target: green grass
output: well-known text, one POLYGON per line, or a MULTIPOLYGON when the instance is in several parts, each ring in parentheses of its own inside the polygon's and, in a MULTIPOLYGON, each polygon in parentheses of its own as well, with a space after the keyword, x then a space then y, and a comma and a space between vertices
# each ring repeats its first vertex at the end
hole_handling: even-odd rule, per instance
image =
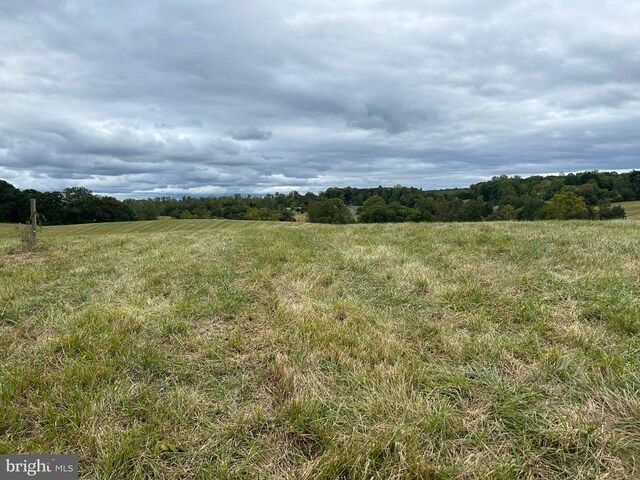
POLYGON ((627 221, 327 226, 323 225, 194 220, 53 227, 43 229, 45 250, 20 254, 6 254, 15 243, 12 227, 0 227, 0 429, 0 453, 78 453, 82 479, 283 478, 358 479, 362 478, 513 479, 639 478, 640 464, 640 223, 627 221))
MULTIPOLYGON (((47 238, 63 236, 123 234, 152 233, 166 233, 170 232, 191 233, 202 231, 209 232, 213 229, 238 229, 247 228, 255 225, 258 221, 245 221, 239 222, 223 220, 178 220, 170 221, 161 220, 155 221, 121 222, 52 226, 44 227, 43 233, 47 238)), ((5 238, 17 237, 15 224, 0 224, 0 239, 5 238)))
POLYGON ((627 202, 621 202, 613 204, 615 205, 620 205, 625 209, 628 219, 636 220, 640 220, 640 201, 631 201, 627 202))

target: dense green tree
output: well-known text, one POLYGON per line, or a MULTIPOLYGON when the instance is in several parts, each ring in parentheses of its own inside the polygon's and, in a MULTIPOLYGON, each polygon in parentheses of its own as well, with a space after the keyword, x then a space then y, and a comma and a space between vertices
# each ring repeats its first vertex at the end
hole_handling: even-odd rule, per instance
MULTIPOLYGON (((94 222, 103 222, 126 221, 135 220, 135 216, 129 207, 115 198, 107 196, 94 196, 95 207, 94 222)), ((73 222, 77 224, 82 222, 73 222)))
POLYGON ((434 218, 434 220, 444 222, 462 221, 464 214, 464 202, 457 197, 450 199, 441 197, 436 200, 436 208, 434 218))
POLYGON ((196 206, 193 212, 196 217, 200 219, 207 219, 211 218, 211 214, 206 205, 202 204, 196 206))
POLYGON ((280 221, 291 222, 295 222, 296 220, 293 212, 288 208, 283 208, 280 212, 278 219, 280 221))
POLYGON ((123 202, 131 209, 135 216, 137 220, 157 220, 159 215, 158 204, 155 202, 144 200, 140 200, 128 199, 123 202))
POLYGON ((544 200, 540 198, 527 195, 522 198, 522 207, 518 211, 518 220, 535 220, 536 212, 544 206, 544 200))
MULTIPOLYGON (((42 224, 54 225, 63 223, 64 213, 63 195, 59 192, 40 192, 35 196, 37 203, 37 207, 39 214, 39 219, 42 224)), ((25 218, 27 214, 25 206, 25 218)), ((26 198, 24 202, 26 206, 26 198)))
POLYGON ((509 204, 505 204, 503 205, 499 205, 495 210, 491 216, 491 220, 501 221, 505 221, 516 220, 518 217, 516 210, 513 205, 509 204))
POLYGON ((19 205, 23 198, 20 191, 12 185, 5 181, 0 180, 0 222, 9 222, 14 223, 24 221, 28 218, 28 213, 26 218, 22 218, 19 205))
POLYGON ((338 198, 322 198, 309 203, 308 214, 308 221, 315 223, 344 224, 353 222, 352 215, 342 200, 338 198))
POLYGON ((402 205, 397 200, 388 205, 382 197, 375 195, 368 199, 358 211, 358 220, 365 223, 390 222, 398 222, 419 221, 423 218, 419 210, 402 205))
POLYGON ((63 192, 39 192, 35 190, 27 190, 21 191, 11 186, 6 182, 0 181, 0 222, 27 222, 30 216, 29 199, 35 197, 40 221, 44 224, 80 223, 110 221, 122 221, 136 219, 130 208, 113 197, 105 197, 93 195, 90 191, 84 188, 77 188, 67 189, 63 192))
POLYGON ((640 200, 640 170, 633 171, 628 174, 629 180, 629 185, 630 189, 634 192, 635 197, 633 198, 636 200, 640 200))
POLYGON ((583 219, 588 218, 589 212, 584 198, 571 191, 566 191, 555 194, 537 213, 537 218, 542 219, 557 219, 561 220, 576 219, 583 219))
POLYGON ((613 206, 607 201, 601 201, 598 206, 598 210, 597 215, 598 218, 604 220, 617 219, 621 219, 626 218, 626 212, 622 206, 618 205, 613 206))
POLYGON ((472 199, 464 202, 462 212, 462 221, 481 221, 489 215, 490 215, 492 209, 490 205, 487 204, 480 199, 472 199))
POLYGON ((248 209, 247 215, 250 220, 274 220, 278 219, 280 215, 278 211, 273 211, 266 207, 254 207, 248 209))
POLYGON ((416 208, 420 213, 422 221, 433 221, 436 209, 436 200, 431 196, 420 198, 416 203, 416 208))
POLYGON ((387 204, 383 198, 377 195, 373 195, 364 202, 357 212, 359 221, 366 223, 375 223, 388 222, 390 213, 387 204))

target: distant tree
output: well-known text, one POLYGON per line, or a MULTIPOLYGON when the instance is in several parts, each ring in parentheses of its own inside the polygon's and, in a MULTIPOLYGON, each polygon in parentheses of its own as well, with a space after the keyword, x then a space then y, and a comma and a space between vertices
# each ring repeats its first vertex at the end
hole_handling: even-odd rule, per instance
POLYGON ((341 224, 351 223, 353 220, 352 216, 348 209, 342 200, 338 198, 322 198, 309 203, 308 214, 308 218, 309 222, 318 223, 341 224))
POLYGON ((535 220, 538 210, 544 206, 545 202, 540 198, 527 195, 523 198, 522 207, 518 211, 518 220, 535 220))
MULTIPOLYGON (((398 201, 394 201, 388 205, 382 197, 375 195, 364 202, 362 206, 358 211, 358 221, 365 223, 396 222, 421 221, 422 217, 421 212, 417 209, 408 207, 403 205, 398 201)), ((399 189, 395 186, 396 195, 399 195, 399 189)))
POLYGON ((450 199, 443 197, 436 199, 435 221, 450 222, 463 220, 464 212, 464 202, 457 197, 450 199))
POLYGON ((248 219, 248 208, 246 205, 239 203, 234 203, 230 201, 229 204, 222 206, 222 214, 223 218, 232 219, 248 219))
POLYGON ((126 199, 123 203, 127 205, 133 212, 137 220, 157 220, 159 214, 158 207, 155 199, 142 200, 126 199))
POLYGON ((626 218, 626 212, 624 208, 620 205, 616 205, 612 207, 608 201, 601 201, 598 206, 597 218, 603 220, 618 219, 622 219, 626 218))
POLYGON ((211 215, 209 211, 204 204, 200 204, 195 208, 193 212, 194 216, 200 219, 206 219, 211 218, 211 215))
POLYGON ((556 194, 538 211, 537 218, 542 219, 557 219, 561 220, 576 219, 584 219, 589 217, 589 210, 585 202, 584 198, 571 191, 565 191, 556 194))
POLYGON ((358 220, 364 223, 378 223, 391 221, 390 219, 391 215, 387 204, 383 198, 377 195, 370 196, 358 210, 358 220))
POLYGON ((591 180, 587 183, 581 185, 575 188, 575 193, 583 197, 587 206, 596 206, 600 200, 604 197, 605 191, 599 188, 597 183, 595 180, 591 180))
POLYGON ((389 210, 391 211, 391 215, 392 221, 397 222, 416 222, 421 220, 421 216, 420 212, 416 209, 412 208, 402 205, 398 202, 392 202, 389 206, 389 210))
POLYGON ((9 222, 14 223, 24 221, 28 218, 21 218, 19 210, 19 204, 23 201, 23 197, 19 189, 16 188, 12 185, 5 181, 0 180, 0 222, 9 222))
POLYGON ((502 221, 506 221, 517 220, 518 216, 516 210, 513 205, 507 204, 505 205, 499 205, 492 214, 490 218, 493 220, 502 221))
POLYGON ((629 187, 633 192, 636 200, 640 200, 640 170, 634 170, 628 174, 629 178, 629 187))
POLYGON ((247 213, 249 220, 276 220, 279 216, 278 212, 276 211, 273 212, 266 207, 261 207, 257 208, 250 208, 247 213))
POLYGON ((93 221, 98 222, 130 221, 135 220, 135 216, 132 210, 126 205, 113 197, 105 196, 93 196, 92 205, 95 210, 92 216, 94 217, 93 221))
POLYGON ((37 208, 41 223, 47 225, 63 224, 63 195, 59 192, 45 192, 36 194, 37 208))
POLYGON ((563 184, 562 180, 555 177, 551 178, 545 178, 540 181, 534 185, 531 191, 532 195, 545 200, 549 200, 561 189, 563 184))
POLYGON ((62 193, 63 197, 63 213, 64 223, 69 224, 74 224, 89 223, 97 221, 99 207, 98 202, 88 189, 81 187, 65 188, 62 193))
POLYGON ((480 199, 472 199, 465 202, 462 209, 462 221, 482 221, 484 217, 491 213, 491 206, 486 204, 480 199))
POLYGON ((278 218, 279 221, 291 222, 295 222, 296 220, 294 213, 290 210, 286 208, 280 210, 278 218))
POLYGON ((433 221, 436 208, 436 202, 434 198, 430 196, 419 198, 419 200, 416 203, 416 208, 420 213, 422 221, 433 221))

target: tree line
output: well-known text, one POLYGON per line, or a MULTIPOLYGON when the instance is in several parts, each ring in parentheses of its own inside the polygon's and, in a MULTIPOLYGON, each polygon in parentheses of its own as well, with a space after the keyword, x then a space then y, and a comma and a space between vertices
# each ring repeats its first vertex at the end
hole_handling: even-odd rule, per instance
POLYGON ((186 197, 178 199, 169 197, 141 200, 125 200, 139 219, 152 219, 162 215, 177 218, 214 218, 292 221, 295 213, 307 213, 308 221, 322 223, 436 221, 444 222, 465 221, 568 219, 601 219, 624 218, 625 212, 621 206, 610 204, 621 201, 640 200, 640 171, 625 173, 590 171, 576 174, 526 177, 504 175, 463 188, 425 191, 414 187, 403 186, 364 188, 346 187, 342 188, 332 187, 318 194, 293 192, 270 194, 258 197, 240 195, 202 198, 186 197))
MULTIPOLYGON (((625 201, 640 200, 640 170, 625 173, 589 171, 575 174, 523 177, 501 175, 465 188, 425 191, 412 187, 397 186, 361 189, 353 188, 330 188, 322 194, 326 198, 340 201, 348 205, 361 205, 355 216, 356 221, 367 223, 386 222, 429 221, 447 222, 458 221, 533 220, 556 219, 605 219, 624 218, 626 214, 623 207, 611 203, 625 201)), ((342 223, 336 215, 333 223, 342 223)))
POLYGON ((365 188, 330 188, 318 194, 297 192, 269 194, 262 196, 233 195, 214 197, 163 197, 120 201, 113 197, 96 195, 84 188, 69 188, 59 192, 40 192, 33 190, 20 190, 0 179, 0 222, 23 222, 29 218, 28 198, 35 196, 43 224, 63 224, 139 220, 153 220, 163 216, 181 219, 198 218, 221 218, 243 220, 295 221, 295 213, 306 213, 309 221, 321 223, 436 221, 440 222, 469 221, 565 219, 608 219, 625 217, 624 208, 611 203, 640 199, 640 170, 624 173, 589 171, 575 174, 523 177, 500 176, 463 188, 425 191, 417 188, 404 186, 365 188))
POLYGON ((0 222, 19 223, 27 221, 30 217, 29 198, 36 198, 40 222, 47 225, 66 224, 74 224, 98 222, 128 221, 135 220, 136 216, 128 206, 114 197, 95 195, 85 188, 78 187, 65 189, 61 192, 41 192, 32 189, 20 190, 5 181, 0 180, 0 222))

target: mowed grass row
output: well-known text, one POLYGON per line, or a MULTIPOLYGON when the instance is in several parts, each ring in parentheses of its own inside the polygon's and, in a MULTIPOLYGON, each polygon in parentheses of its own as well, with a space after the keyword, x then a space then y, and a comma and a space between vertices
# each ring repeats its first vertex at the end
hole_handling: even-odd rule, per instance
MULTIPOLYGON (((78 453, 82 478, 319 478, 323 479, 396 478, 639 478, 640 443, 640 223, 626 221, 328 226, 324 225, 211 221, 165 221, 175 231, 149 232, 141 224, 67 227, 45 229, 42 237, 47 249, 29 254, 0 254, 0 453, 78 453)), ((1 245, 7 252, 15 240, 4 238, 1 245)))
MULTIPOLYGON (((47 226, 42 228, 42 235, 49 237, 83 235, 131 234, 135 233, 194 232, 220 228, 224 229, 229 228, 236 229, 248 228, 254 225, 256 221, 233 221, 208 219, 206 220, 169 220, 126 222, 101 223, 74 225, 47 226)), ((0 238, 18 238, 17 225, 11 224, 0 224, 0 238)))

